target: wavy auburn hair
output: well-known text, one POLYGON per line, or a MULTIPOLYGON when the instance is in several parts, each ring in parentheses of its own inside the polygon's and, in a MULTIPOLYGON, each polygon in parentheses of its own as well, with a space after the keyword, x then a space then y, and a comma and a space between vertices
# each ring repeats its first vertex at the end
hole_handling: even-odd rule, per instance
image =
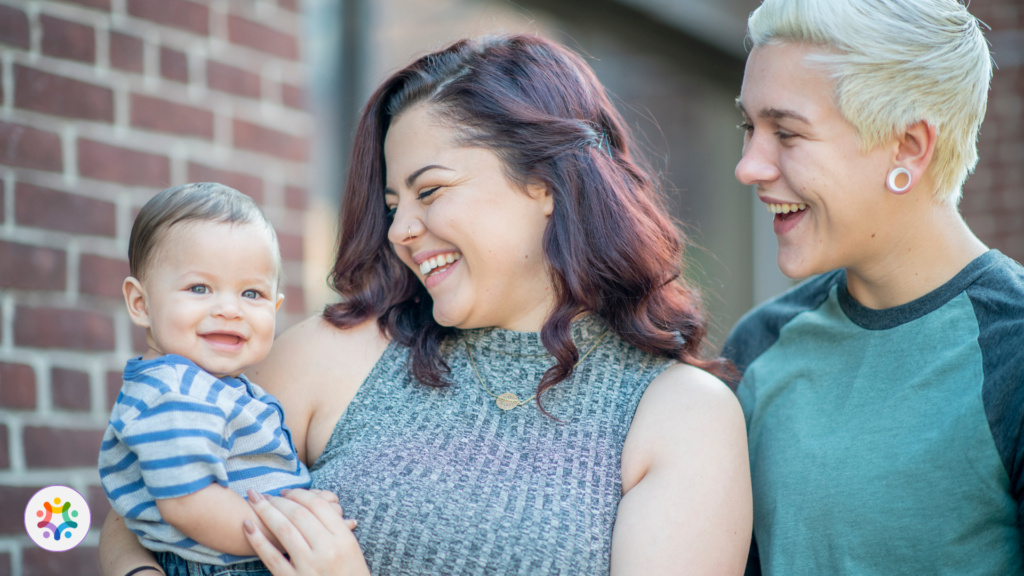
POLYGON ((324 309, 324 319, 342 329, 375 317, 381 332, 411 349, 412 374, 425 385, 444 386, 449 368, 441 354, 443 342, 456 331, 438 324, 433 318, 431 297, 414 272, 399 260, 387 238, 390 223, 382 193, 385 187, 384 137, 392 120, 415 105, 424 104, 455 128, 462 145, 486 148, 501 157, 507 178, 520 189, 528 183, 543 185, 553 197, 554 205, 542 242, 554 288, 554 306, 541 331, 542 343, 558 362, 545 373, 537 388, 538 405, 543 392, 570 376, 580 353, 571 338, 570 323, 581 311, 596 314, 623 340, 648 353, 673 358, 729 379, 733 372, 725 360, 701 360, 700 346, 707 333, 697 291, 681 280, 684 240, 664 208, 660 187, 634 157, 632 136, 589 66, 580 57, 557 43, 536 36, 510 35, 463 40, 421 58, 391 76, 371 95, 358 125, 342 204, 338 256, 329 280, 343 300, 324 309))

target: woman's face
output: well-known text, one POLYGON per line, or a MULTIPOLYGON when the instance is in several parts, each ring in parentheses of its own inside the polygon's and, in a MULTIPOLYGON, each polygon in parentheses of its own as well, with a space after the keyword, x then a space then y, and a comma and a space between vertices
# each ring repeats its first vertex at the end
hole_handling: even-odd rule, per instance
POLYGON ((808 65, 804 59, 816 49, 802 44, 770 44, 753 49, 747 61, 739 104, 747 127, 742 158, 734 171, 739 182, 757 186, 758 197, 774 214, 774 231, 778 239, 778 266, 790 278, 801 278, 843 267, 869 266, 883 257, 901 230, 897 223, 901 213, 894 204, 900 198, 888 191, 884 183, 898 142, 862 154, 857 130, 839 114, 832 100, 832 83, 825 71, 808 65))
POLYGON ((530 187, 522 191, 507 181, 500 158, 488 149, 459 146, 454 130, 436 119, 429 107, 420 104, 393 119, 385 139, 386 187, 383 200, 394 213, 388 236, 397 255, 424 284, 434 301, 433 316, 440 325, 467 328, 495 326, 518 331, 539 331, 552 305, 552 286, 542 246, 543 234, 553 207, 553 200, 543 187, 530 187))

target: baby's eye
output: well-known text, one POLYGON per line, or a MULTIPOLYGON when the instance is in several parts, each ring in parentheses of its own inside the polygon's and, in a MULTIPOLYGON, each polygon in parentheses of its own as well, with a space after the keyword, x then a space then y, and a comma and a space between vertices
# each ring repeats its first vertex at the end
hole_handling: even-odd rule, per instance
POLYGON ((260 293, 257 290, 251 289, 242 292, 242 297, 247 298, 255 299, 260 297, 260 293))
POLYGON ((209 288, 204 285, 194 285, 189 288, 192 293, 201 294, 205 294, 209 293, 209 288))

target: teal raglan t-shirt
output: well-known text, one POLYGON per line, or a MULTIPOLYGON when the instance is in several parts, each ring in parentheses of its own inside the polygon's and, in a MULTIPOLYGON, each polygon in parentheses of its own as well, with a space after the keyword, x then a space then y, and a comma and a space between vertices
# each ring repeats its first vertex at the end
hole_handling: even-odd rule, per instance
POLYGON ((993 249, 976 259, 949 282, 918 300, 883 311, 860 306, 848 293, 843 269, 816 277, 748 313, 736 326, 722 351, 743 373, 737 391, 747 422, 754 503, 754 540, 747 574, 920 574, 1005 575, 1022 574, 1022 529, 1024 513, 1024 268, 993 249))

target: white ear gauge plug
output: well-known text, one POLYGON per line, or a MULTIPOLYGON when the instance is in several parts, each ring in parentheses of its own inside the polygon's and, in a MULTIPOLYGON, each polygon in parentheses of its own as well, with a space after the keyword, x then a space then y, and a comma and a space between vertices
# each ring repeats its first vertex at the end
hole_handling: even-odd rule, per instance
POLYGON ((887 186, 891 192, 898 194, 905 193, 910 187, 912 182, 912 178, 910 173, 907 169, 900 167, 891 170, 887 179, 887 186), (900 176, 906 175, 906 182, 901 188, 897 182, 900 176))

